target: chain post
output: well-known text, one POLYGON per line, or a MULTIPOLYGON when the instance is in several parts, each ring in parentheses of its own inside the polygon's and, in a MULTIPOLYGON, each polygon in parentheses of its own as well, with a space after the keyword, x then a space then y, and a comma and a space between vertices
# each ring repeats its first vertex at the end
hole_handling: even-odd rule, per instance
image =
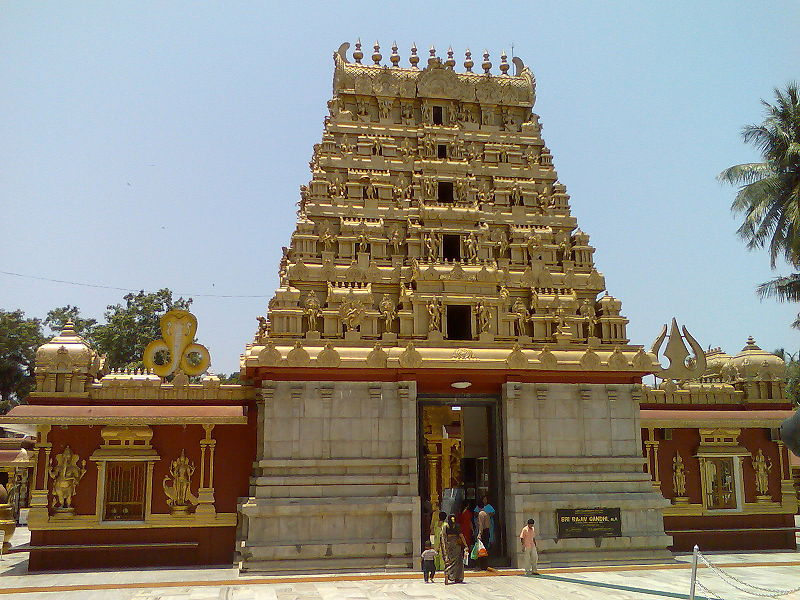
POLYGON ((692 565, 690 587, 689 596, 689 600, 695 600, 696 581, 697 575, 698 557, 699 549, 698 545, 694 545, 693 552, 692 565))

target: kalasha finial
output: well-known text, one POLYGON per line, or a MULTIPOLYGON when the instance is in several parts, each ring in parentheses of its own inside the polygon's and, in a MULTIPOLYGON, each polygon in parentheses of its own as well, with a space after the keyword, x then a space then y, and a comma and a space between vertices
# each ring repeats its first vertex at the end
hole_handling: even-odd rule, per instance
POLYGON ((401 59, 398 53, 398 47, 396 41, 394 41, 392 47, 391 46, 392 52, 390 56, 390 60, 393 67, 398 67, 401 59))
POLYGON ((429 50, 430 58, 435 58, 436 56, 436 51, 435 46, 432 45, 429 50))
POLYGON ((416 69, 418 64, 420 60, 419 56, 417 54, 417 48, 415 42, 411 48, 411 55, 409 59, 412 68, 416 69))
POLYGON ((382 60, 382 56, 380 52, 380 45, 377 39, 373 47, 374 51, 371 57, 375 65, 380 66, 380 61, 382 60))
POLYGON ((474 65, 474 62, 471 57, 471 52, 469 48, 465 52, 465 57, 464 66, 467 72, 471 73, 474 65))
POLYGON ((507 55, 504 49, 501 55, 501 64, 498 66, 503 75, 508 75, 508 71, 510 67, 507 61, 507 55))
POLYGON ((353 58, 357 64, 361 64, 361 59, 363 58, 364 54, 361 49, 361 42, 359 37, 355 45, 355 49, 353 53, 353 58))
POLYGON ((455 59, 453 57, 454 52, 453 51, 452 47, 449 47, 447 51, 447 58, 444 64, 449 68, 454 68, 456 63, 455 59))
POLYGON ((484 50, 483 57, 482 67, 484 70, 485 74, 489 74, 492 64, 489 59, 489 54, 488 50, 484 50))

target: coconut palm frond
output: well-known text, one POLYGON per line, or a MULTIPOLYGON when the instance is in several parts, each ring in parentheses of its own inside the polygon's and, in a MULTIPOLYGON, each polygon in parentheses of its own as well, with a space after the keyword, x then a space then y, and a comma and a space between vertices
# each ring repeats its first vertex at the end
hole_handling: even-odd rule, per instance
POLYGON ((794 273, 787 276, 780 276, 758 285, 756 291, 759 297, 763 299, 770 298, 775 298, 781 301, 797 302, 800 301, 800 273, 794 273))

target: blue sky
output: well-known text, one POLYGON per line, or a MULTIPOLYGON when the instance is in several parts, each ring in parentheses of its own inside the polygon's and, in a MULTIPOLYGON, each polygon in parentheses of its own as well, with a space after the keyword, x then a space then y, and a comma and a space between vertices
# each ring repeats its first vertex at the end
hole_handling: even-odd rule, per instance
MULTIPOLYGON (((580 227, 589 234, 610 293, 622 299, 632 342, 650 345, 663 323, 676 314, 702 344, 738 351, 750 334, 766 349, 800 347, 800 333, 788 327, 799 307, 756 299, 754 285, 772 276, 766 252, 748 252, 735 233, 737 223, 728 210, 735 190, 718 185, 714 176, 726 166, 758 158, 738 137, 742 126, 762 119, 759 100, 800 75, 800 4, 793 2, 600 2, 448 3, 42 2, 16 2, 0 6, 0 204, 3 208, 0 270, 33 276, 152 291, 165 286, 182 293, 257 296, 253 298, 195 297, 193 308, 199 319, 198 339, 210 348, 215 372, 237 370, 238 358, 277 284, 277 260, 293 229, 299 186, 307 182, 312 145, 319 140, 331 84, 333 51, 344 41, 382 42, 385 58, 396 39, 405 65, 413 41, 424 56, 431 43, 443 54, 451 44, 460 63, 467 46, 477 55, 487 47, 496 66, 501 50, 512 50, 533 70, 537 80, 537 114, 580 227)), ((72 286, 0 274, 0 308, 25 310, 29 316, 44 316, 54 305, 77 304, 88 315, 101 316, 106 305, 121 301, 122 291, 72 286)))

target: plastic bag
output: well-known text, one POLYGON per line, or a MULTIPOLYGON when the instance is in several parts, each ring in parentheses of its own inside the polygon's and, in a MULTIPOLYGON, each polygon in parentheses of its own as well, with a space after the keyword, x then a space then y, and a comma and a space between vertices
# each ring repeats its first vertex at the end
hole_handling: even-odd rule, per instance
POLYGON ((484 545, 480 539, 478 539, 473 547, 470 557, 474 560, 480 557, 484 557, 488 556, 488 552, 484 545))

